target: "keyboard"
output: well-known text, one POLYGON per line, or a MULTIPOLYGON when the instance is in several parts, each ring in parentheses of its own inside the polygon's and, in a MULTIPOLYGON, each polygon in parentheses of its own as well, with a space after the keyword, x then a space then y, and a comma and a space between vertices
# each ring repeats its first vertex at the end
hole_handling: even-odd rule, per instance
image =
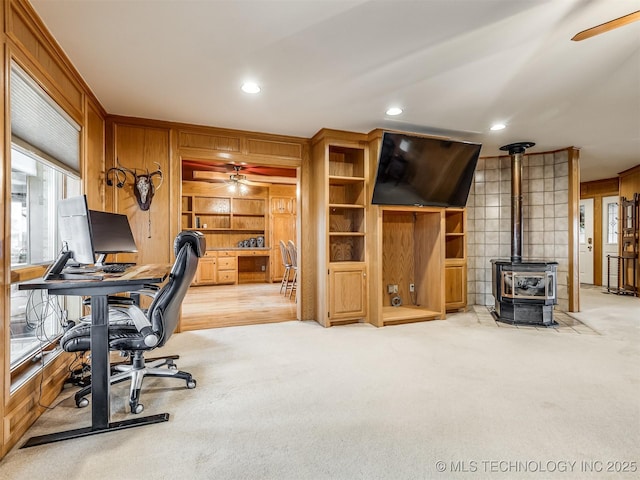
POLYGON ((118 263, 116 264, 107 264, 102 267, 102 271, 106 273, 122 273, 126 271, 126 270, 135 264, 125 263, 118 263))

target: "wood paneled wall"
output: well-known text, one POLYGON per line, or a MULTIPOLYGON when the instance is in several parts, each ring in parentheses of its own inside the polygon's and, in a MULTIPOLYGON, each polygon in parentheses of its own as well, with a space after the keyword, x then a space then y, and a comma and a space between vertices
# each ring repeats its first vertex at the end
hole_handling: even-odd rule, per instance
POLYGON ((298 284, 302 286, 297 306, 299 319, 313 319, 315 311, 313 307, 313 288, 305 288, 304 278, 311 278, 312 263, 305 259, 313 257, 306 252, 312 247, 308 240, 310 227, 300 222, 308 208, 310 189, 303 186, 310 182, 304 173, 309 164, 309 139, 260 133, 118 116, 107 116, 106 167, 116 166, 116 161, 130 169, 155 170, 157 161, 162 167, 164 182, 154 198, 149 212, 142 212, 137 205, 130 187, 123 188, 107 187, 106 209, 127 214, 131 222, 139 252, 129 256, 139 263, 173 262, 173 240, 180 230, 181 186, 181 173, 182 159, 231 163, 245 163, 297 169, 299 183, 297 203, 298 207, 297 227, 300 258, 298 270, 298 284), (151 224, 151 236, 149 236, 149 220, 151 224))
POLYGON ((80 163, 83 190, 87 195, 90 208, 104 209, 104 191, 102 179, 104 175, 105 111, 26 0, 0 0, 0 22, 3 28, 3 46, 1 56, 3 68, 0 83, 2 90, 1 103, 2 117, 2 146, 0 160, 0 195, 3 201, 0 218, 2 245, 0 265, 0 281, 3 293, 0 297, 0 369, 2 381, 2 400, 0 404, 0 417, 2 421, 2 430, 0 436, 0 458, 9 451, 44 410, 43 405, 50 405, 59 393, 68 374, 68 366, 71 356, 66 354, 59 355, 34 375, 24 379, 16 378, 12 389, 10 362, 10 287, 12 278, 22 281, 39 276, 43 269, 26 269, 11 271, 10 258, 10 226, 11 154, 11 137, 9 113, 7 109, 9 94, 9 73, 12 60, 20 65, 81 128, 80 163))

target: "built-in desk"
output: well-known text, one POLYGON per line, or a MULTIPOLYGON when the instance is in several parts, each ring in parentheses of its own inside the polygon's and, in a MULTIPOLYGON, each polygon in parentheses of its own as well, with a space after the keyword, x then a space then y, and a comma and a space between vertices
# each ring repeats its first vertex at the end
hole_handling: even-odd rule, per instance
POLYGON ((171 269, 171 264, 131 266, 124 274, 95 273, 102 278, 93 280, 45 280, 41 278, 18 284, 19 290, 47 290, 50 295, 91 296, 92 327, 91 332, 91 377, 92 397, 91 407, 92 414, 90 427, 76 429, 29 438, 22 448, 33 446, 143 425, 168 421, 169 414, 165 413, 116 422, 110 422, 110 372, 108 330, 108 295, 125 292, 131 292, 143 289, 147 284, 158 284, 165 281, 171 269))
POLYGON ((206 285, 252 283, 270 282, 269 271, 271 248, 235 248, 213 248, 207 249, 205 256, 201 258, 193 285, 206 285))

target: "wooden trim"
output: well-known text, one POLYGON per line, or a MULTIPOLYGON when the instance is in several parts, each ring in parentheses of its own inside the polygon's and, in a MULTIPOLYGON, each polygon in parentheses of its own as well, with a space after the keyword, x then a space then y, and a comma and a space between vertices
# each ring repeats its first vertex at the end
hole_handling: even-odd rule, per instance
POLYGON ((580 303, 579 292, 580 288, 579 271, 579 203, 580 181, 579 156, 579 150, 573 147, 567 148, 568 156, 568 188, 568 222, 569 230, 568 234, 569 240, 568 277, 568 312, 576 312, 580 311, 580 303))

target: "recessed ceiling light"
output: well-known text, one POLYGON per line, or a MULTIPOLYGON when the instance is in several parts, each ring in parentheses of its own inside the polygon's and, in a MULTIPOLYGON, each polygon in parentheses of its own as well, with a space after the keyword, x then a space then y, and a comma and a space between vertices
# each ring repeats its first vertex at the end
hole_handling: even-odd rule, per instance
POLYGON ((495 131, 501 130, 506 128, 506 125, 501 123, 495 123, 497 124, 493 124, 490 128, 490 130, 495 131))
POLYGON ((387 109, 386 114, 392 116, 400 115, 403 111, 401 108, 397 107, 389 107, 391 108, 387 109))
POLYGON ((254 82, 245 82, 241 87, 244 92, 254 94, 259 93, 261 90, 260 86, 254 82))

